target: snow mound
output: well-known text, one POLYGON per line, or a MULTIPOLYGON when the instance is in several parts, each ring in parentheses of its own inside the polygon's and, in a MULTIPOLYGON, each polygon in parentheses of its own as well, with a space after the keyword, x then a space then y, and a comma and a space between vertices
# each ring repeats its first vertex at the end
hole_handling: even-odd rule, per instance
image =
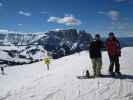
MULTIPOLYGON (((124 48, 122 51, 122 57, 120 58, 121 70, 121 71, 125 77, 125 78, 121 79, 109 78, 104 78, 88 79, 80 80, 75 77, 78 75, 83 75, 84 71, 88 68, 91 74, 92 74, 91 62, 88 51, 86 51, 76 54, 62 58, 57 60, 53 60, 49 71, 46 70, 46 67, 43 62, 39 62, 34 64, 20 66, 12 67, 6 69, 6 75, 4 76, 0 76, 0 100, 133 100, 133 71, 132 67, 133 63, 132 58, 133 60, 132 50, 133 52, 133 47, 124 48)), ((108 74, 109 58, 108 60, 107 52, 103 52, 103 64, 102 73, 104 74, 108 74)))

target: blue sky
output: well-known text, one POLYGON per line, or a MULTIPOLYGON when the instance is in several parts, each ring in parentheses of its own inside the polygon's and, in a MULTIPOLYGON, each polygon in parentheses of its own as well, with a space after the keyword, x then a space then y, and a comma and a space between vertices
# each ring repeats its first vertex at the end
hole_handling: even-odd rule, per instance
POLYGON ((94 33, 99 33, 105 36, 108 32, 112 31, 116 33, 120 36, 132 35, 133 33, 133 12, 132 14, 133 6, 133 0, 0 0, 0 31, 5 31, 10 30, 8 31, 29 32, 42 32, 47 31, 53 29, 62 29, 75 28, 81 30, 85 30, 88 32, 94 33))

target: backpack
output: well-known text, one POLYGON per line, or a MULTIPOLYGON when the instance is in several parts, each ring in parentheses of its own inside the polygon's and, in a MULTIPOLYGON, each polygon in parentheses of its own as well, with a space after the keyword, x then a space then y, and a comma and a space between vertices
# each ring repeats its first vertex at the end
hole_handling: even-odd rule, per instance
POLYGON ((89 78, 90 76, 89 70, 86 70, 85 76, 89 78))
POLYGON ((108 52, 110 56, 121 56, 121 52, 120 45, 118 40, 110 40, 108 39, 106 44, 108 52))

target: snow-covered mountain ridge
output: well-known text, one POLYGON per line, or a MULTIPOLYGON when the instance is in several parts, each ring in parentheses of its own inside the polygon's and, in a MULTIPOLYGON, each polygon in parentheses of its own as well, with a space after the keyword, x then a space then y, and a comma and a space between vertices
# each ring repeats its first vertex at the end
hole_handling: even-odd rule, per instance
POLYGON ((14 32, 0 33, 0 64, 15 65, 26 64, 42 60, 45 53, 44 51, 47 51, 52 57, 56 59, 61 57, 65 56, 84 50, 88 48, 88 44, 92 39, 91 35, 88 33, 84 31, 78 31, 75 29, 69 29, 67 30, 52 30, 44 33, 38 32, 40 33, 22 33, 18 33, 14 32))

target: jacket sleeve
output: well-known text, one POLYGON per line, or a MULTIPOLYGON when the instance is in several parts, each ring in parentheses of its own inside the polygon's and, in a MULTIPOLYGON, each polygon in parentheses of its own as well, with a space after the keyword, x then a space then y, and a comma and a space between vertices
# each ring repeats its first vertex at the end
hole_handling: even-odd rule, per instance
POLYGON ((93 43, 92 41, 89 45, 89 52, 92 53, 93 43))
POLYGON ((121 48, 121 46, 119 40, 117 40, 117 45, 120 50, 121 48))

